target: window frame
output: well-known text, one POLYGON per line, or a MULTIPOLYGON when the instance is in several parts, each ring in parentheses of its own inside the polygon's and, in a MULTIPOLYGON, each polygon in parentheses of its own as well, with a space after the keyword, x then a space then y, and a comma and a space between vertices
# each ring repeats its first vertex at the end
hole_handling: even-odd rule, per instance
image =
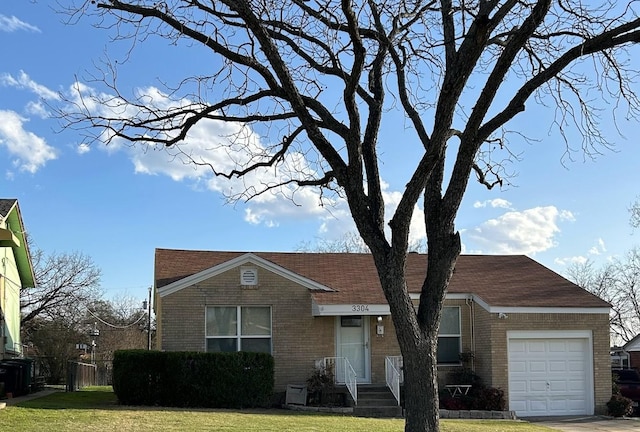
MULTIPOLYGON (((438 335, 438 349, 440 346, 440 338, 458 338, 458 355, 462 354, 462 312, 460 306, 443 306, 443 310, 446 308, 457 309, 458 313, 458 333, 442 333, 440 327, 438 335)), ((443 362, 437 361, 437 365, 448 366, 458 366, 462 364, 461 360, 459 359, 454 362, 443 362)))
POLYGON ((205 333, 204 352, 222 352, 220 351, 208 351, 208 341, 211 339, 235 340, 236 350, 230 352, 237 352, 242 351, 242 341, 249 339, 269 339, 269 354, 273 354, 273 313, 271 305, 205 305, 205 333), (207 329, 208 319, 208 312, 210 308, 236 308, 236 328, 235 335, 210 336, 207 329), (269 310, 269 335, 243 335, 242 330, 242 308, 263 308, 269 310))

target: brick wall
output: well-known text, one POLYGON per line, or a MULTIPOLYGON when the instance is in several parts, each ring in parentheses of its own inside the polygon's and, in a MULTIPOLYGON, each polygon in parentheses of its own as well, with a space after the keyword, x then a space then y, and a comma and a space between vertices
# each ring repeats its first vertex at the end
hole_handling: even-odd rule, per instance
MULTIPOLYGON (((249 288, 240 286, 240 268, 233 269, 208 280, 158 299, 156 303, 156 312, 160 318, 157 324, 158 348, 169 351, 205 351, 205 306, 224 305, 233 306, 242 305, 270 306, 272 311, 272 346, 275 363, 276 391, 284 390, 287 384, 303 384, 310 375, 316 360, 335 355, 336 317, 312 317, 310 290, 258 267, 258 286, 249 288)), ((595 403, 597 413, 603 413, 611 394, 608 317, 604 314, 509 314, 509 318, 502 320, 475 304, 468 303, 464 300, 448 300, 446 306, 460 306, 462 330, 462 351, 473 351, 475 355, 473 366, 486 384, 508 390, 507 345, 507 330, 589 330, 593 331, 595 403), (471 338, 473 326, 475 341, 471 338)), ((392 321, 389 316, 384 317, 385 336, 376 336, 376 316, 370 318, 371 382, 385 383, 385 356, 400 354, 392 321)), ((456 366, 439 368, 439 382, 444 385, 447 373, 456 366)))
POLYGON ((224 305, 232 306, 243 305, 270 306, 272 311, 272 352, 275 362, 276 391, 285 389, 287 384, 300 384, 305 382, 312 372, 315 360, 335 355, 335 344, 334 340, 335 324, 335 317, 313 317, 311 309, 311 297, 308 289, 300 286, 286 279, 258 267, 258 286, 249 288, 240 286, 239 268, 233 269, 208 280, 166 296, 158 304, 162 313, 159 325, 160 348, 169 351, 181 351, 186 350, 205 351, 205 306, 224 305))
POLYGON ((384 336, 380 336, 376 335, 376 329, 377 323, 376 316, 372 316, 370 320, 371 347, 370 351, 371 359, 371 383, 385 383, 386 379, 385 374, 385 358, 388 356, 400 356, 400 351, 395 334, 395 329, 390 315, 383 318, 384 336))
POLYGON ((477 360, 476 371, 484 379, 486 384, 504 389, 508 401, 508 367, 507 344, 507 331, 588 330, 592 331, 594 399, 596 415, 606 413, 606 402, 611 398, 611 371, 609 349, 609 336, 608 315, 602 314, 509 314, 507 319, 499 319, 497 314, 490 314, 478 306, 476 310, 476 356, 477 360), (490 338, 492 343, 487 343, 490 338))
POLYGON ((630 368, 634 368, 640 370, 640 351, 631 351, 627 354, 629 354, 629 366, 630 368))

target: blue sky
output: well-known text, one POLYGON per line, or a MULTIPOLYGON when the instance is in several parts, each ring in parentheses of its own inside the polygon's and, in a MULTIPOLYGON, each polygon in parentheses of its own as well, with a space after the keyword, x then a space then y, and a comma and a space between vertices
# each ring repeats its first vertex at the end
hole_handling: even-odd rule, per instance
MULTIPOLYGON (((79 131, 61 130, 59 122, 51 117, 49 106, 58 103, 59 91, 67 94, 77 80, 87 87, 94 85, 86 79, 107 51, 115 59, 129 46, 111 42, 106 31, 93 29, 85 20, 70 26, 63 23, 67 17, 54 13, 46 2, 4 2, 0 7, 0 43, 3 60, 0 64, 0 196, 19 199, 26 227, 37 246, 48 252, 78 251, 91 256, 103 272, 102 284, 106 295, 146 298, 147 287, 153 283, 153 256, 155 247, 211 250, 292 251, 319 237, 333 239, 353 229, 344 203, 336 202, 332 211, 319 207, 317 191, 309 190, 296 195, 298 206, 281 197, 269 195, 248 203, 226 204, 222 191, 242 186, 213 178, 209 172, 184 164, 165 151, 116 144, 108 147, 98 144, 84 145, 79 131)), ((619 136, 612 122, 602 124, 617 148, 592 159, 577 151, 567 158, 565 142, 549 125, 553 109, 529 106, 511 125, 511 129, 525 131, 537 141, 517 146, 522 160, 509 167, 516 174, 510 187, 488 191, 476 183, 471 183, 456 222, 467 253, 502 254, 525 254, 562 274, 571 263, 589 259, 601 264, 623 254, 638 243, 638 234, 630 228, 628 208, 639 194, 640 148, 637 141, 637 124, 619 117, 619 136)), ((215 59, 193 54, 197 47, 168 48, 162 41, 152 40, 138 46, 119 76, 123 88, 152 93, 157 91, 158 79, 176 80, 193 69, 202 69, 215 59)), ((404 183, 403 170, 412 153, 383 146, 384 173, 390 210, 404 183)), ((207 125, 190 142, 193 151, 214 161, 220 156, 206 153, 206 137, 219 132, 220 125, 207 125)), ((411 237, 419 241, 424 231, 417 220, 411 237)), ((579 147, 580 137, 569 135, 571 146, 579 147)), ((393 144, 395 134, 382 137, 393 144)), ((249 178, 249 184, 261 178, 249 178)))

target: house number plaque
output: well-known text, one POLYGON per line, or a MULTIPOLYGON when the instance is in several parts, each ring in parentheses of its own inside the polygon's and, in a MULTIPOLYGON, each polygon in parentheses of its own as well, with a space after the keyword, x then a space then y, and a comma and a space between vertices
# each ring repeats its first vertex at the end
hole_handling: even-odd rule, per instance
POLYGON ((368 312, 369 310, 369 305, 359 304, 353 304, 351 308, 352 312, 368 312))

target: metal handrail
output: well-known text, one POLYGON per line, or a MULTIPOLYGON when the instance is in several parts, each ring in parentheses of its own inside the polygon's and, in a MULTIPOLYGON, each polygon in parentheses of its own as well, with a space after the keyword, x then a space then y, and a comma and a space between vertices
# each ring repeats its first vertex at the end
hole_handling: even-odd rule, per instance
POLYGON ((336 383, 345 384, 350 394, 354 401, 354 404, 357 405, 358 392, 357 389, 357 375, 347 357, 324 357, 324 363, 325 371, 332 367, 334 372, 334 379, 336 383), (342 363, 341 371, 336 367, 339 363, 338 362, 342 363))
POLYGON ((385 359, 385 368, 386 384, 392 393, 396 400, 399 406, 400 404, 400 373, 398 369, 394 363, 398 364, 395 358, 387 356, 385 359))

